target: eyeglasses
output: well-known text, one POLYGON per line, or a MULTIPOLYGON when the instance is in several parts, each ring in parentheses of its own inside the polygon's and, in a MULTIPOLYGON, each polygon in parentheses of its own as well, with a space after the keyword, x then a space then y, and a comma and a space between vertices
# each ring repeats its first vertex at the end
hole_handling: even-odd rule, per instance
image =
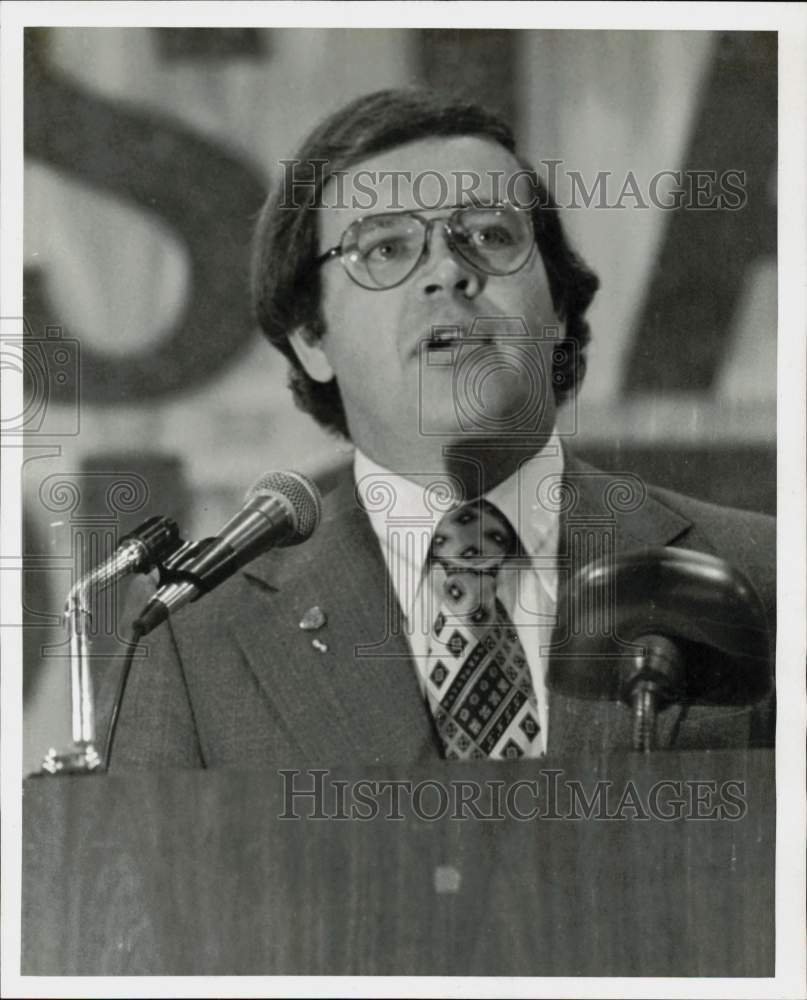
POLYGON ((428 255, 429 237, 435 223, 441 222, 449 248, 479 271, 493 275, 510 275, 521 269, 530 257, 535 238, 531 214, 510 205, 457 207, 450 215, 428 219, 412 211, 373 214, 357 219, 345 230, 339 245, 328 250, 316 260, 317 267, 338 256, 349 277, 361 287, 371 290, 387 290, 402 284, 428 255))

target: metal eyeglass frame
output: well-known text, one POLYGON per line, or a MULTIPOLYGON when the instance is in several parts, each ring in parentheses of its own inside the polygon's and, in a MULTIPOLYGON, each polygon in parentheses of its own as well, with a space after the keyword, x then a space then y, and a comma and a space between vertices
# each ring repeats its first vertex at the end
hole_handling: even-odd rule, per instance
POLYGON ((526 210, 505 202, 482 206, 474 205, 464 205, 453 208, 450 214, 427 219, 418 212, 410 210, 376 213, 358 218, 352 221, 344 231, 339 244, 330 248, 321 254, 313 263, 319 267, 338 256, 349 278, 358 286, 371 291, 384 291, 396 288, 408 280, 428 255, 432 229, 435 223, 442 222, 448 248, 477 271, 494 276, 507 276, 518 272, 528 263, 536 246, 535 231, 531 213, 529 219, 531 242, 523 260, 516 266, 508 270, 487 270, 476 261, 469 260, 455 241, 451 223, 460 214, 471 209, 482 210, 495 210, 508 209, 517 213, 522 213, 526 210), (410 269, 397 281, 389 285, 367 285, 358 280, 345 263, 345 257, 356 245, 345 246, 345 239, 351 230, 359 228, 363 222, 370 218, 383 217, 408 216, 414 219, 423 226, 423 242, 421 250, 410 269))

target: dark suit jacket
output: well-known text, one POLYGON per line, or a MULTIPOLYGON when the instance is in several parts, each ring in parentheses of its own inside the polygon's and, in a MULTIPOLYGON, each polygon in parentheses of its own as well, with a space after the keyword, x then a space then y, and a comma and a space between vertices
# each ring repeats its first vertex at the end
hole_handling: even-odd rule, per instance
MULTIPOLYGON (((316 534, 302 546, 273 552, 256 560, 212 594, 177 613, 146 641, 147 658, 135 660, 122 707, 112 757, 112 768, 167 766, 247 766, 319 764, 422 763, 440 756, 428 710, 423 701, 382 553, 365 513, 356 505, 352 477, 346 476, 326 500, 324 518, 316 534), (327 625, 315 634, 299 629, 302 614, 316 604, 327 614, 327 625), (315 636, 328 646, 324 653, 311 646, 315 636)), ((568 456, 559 550, 562 557, 584 546, 586 560, 611 548, 617 552, 671 545, 719 555, 748 575, 764 604, 772 638, 775 634, 775 522, 766 516, 720 508, 662 490, 644 487, 637 477, 600 473, 568 456)), ((773 697, 756 706, 671 706, 659 716, 659 747, 718 748, 773 744, 773 697)), ((630 746, 630 713, 619 703, 571 699, 549 692, 549 754, 576 751, 601 752, 630 746)), ((101 702, 109 706, 115 678, 109 675, 101 702)))

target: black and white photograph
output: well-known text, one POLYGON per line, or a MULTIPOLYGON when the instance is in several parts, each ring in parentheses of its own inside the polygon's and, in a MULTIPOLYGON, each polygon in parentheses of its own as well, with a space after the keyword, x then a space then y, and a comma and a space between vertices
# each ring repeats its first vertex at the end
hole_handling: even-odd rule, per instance
POLYGON ((7 4, 3 17, 3 287, 0 340, 3 387, 3 994, 9 996, 804 996, 805 472, 806 12, 796 4, 288 4, 7 4))

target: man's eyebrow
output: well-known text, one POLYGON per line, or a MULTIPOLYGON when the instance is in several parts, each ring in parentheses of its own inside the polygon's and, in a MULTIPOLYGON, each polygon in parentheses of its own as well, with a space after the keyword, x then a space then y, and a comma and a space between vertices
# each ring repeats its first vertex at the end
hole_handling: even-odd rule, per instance
POLYGON ((419 207, 415 208, 376 213, 386 215, 415 214, 425 214, 437 212, 451 212, 466 208, 500 208, 505 207, 503 202, 493 199, 481 199, 473 197, 473 199, 462 203, 456 203, 451 205, 439 206, 424 208, 419 207))
POLYGON ((442 210, 445 211, 454 211, 465 208, 474 207, 495 207, 497 203, 492 199, 484 200, 473 197, 470 200, 457 204, 445 206, 442 210))

